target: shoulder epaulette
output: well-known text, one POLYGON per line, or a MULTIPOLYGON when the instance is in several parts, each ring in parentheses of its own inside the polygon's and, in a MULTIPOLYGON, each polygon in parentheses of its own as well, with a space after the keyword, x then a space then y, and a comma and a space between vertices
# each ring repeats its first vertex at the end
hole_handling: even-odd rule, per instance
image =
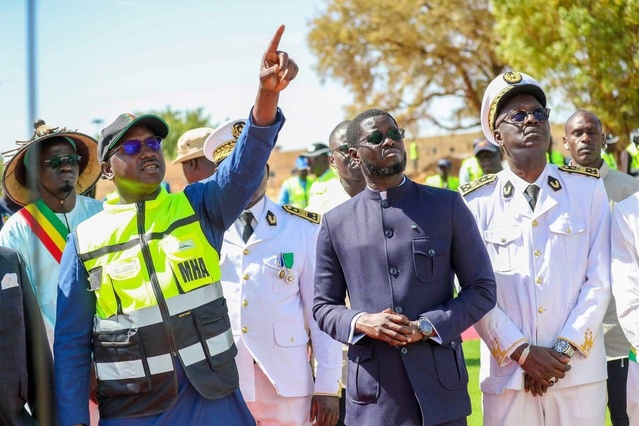
POLYGON ((588 176, 593 177, 599 179, 600 175, 599 169, 590 167, 583 167, 577 166, 568 165, 564 166, 559 166, 558 169, 563 172, 588 176))
POLYGON ((496 180, 497 176, 496 174, 487 174, 477 179, 464 184, 459 186, 458 190, 463 197, 475 190, 485 185, 492 183, 496 180))
POLYGON ((315 224, 320 224, 321 215, 317 213, 311 212, 295 207, 291 205, 282 205, 283 209, 287 212, 294 215, 302 218, 311 222, 315 224))

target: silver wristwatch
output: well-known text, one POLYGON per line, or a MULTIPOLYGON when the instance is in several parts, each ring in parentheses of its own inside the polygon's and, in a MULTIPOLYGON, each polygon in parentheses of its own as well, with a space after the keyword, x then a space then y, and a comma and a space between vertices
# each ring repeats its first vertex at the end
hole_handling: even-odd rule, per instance
POLYGON ((419 318, 419 319, 417 323, 417 327, 422 334, 427 338, 433 335, 433 326, 431 322, 427 319, 423 317, 419 318))
POLYGON ((570 357, 572 357, 574 353, 574 350, 572 346, 568 341, 561 339, 557 339, 552 349, 558 352, 566 355, 570 357))

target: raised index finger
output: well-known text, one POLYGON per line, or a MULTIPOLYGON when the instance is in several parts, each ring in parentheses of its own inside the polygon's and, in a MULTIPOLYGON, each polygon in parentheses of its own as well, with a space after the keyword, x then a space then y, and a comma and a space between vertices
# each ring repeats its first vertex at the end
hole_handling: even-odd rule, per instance
POLYGON ((285 29, 285 25, 280 25, 272 39, 267 49, 267 53, 276 53, 283 33, 285 29))

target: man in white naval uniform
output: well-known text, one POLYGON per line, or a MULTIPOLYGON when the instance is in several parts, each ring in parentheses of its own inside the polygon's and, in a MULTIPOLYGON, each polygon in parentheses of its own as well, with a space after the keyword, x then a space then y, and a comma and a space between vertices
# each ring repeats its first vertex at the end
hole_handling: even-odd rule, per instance
POLYGON ((482 352, 480 377, 484 408, 484 425, 534 424, 539 425, 600 425, 604 423, 606 402, 606 360, 603 341, 602 321, 610 296, 610 216, 607 196, 597 169, 548 165, 544 154, 550 141, 549 111, 546 107, 546 96, 537 81, 523 73, 511 72, 498 76, 488 87, 484 95, 481 114, 482 130, 489 141, 505 148, 510 168, 459 187, 474 216, 485 241, 497 281, 497 306, 475 325, 485 345, 482 352))
POLYGON ((611 232, 611 249, 612 265, 611 269, 612 287, 619 322, 628 340, 632 346, 630 351, 627 382, 627 412, 631 425, 639 424, 639 364, 637 364, 637 351, 639 347, 639 193, 636 193, 616 204, 612 219, 611 232))
MULTIPOLYGON (((238 350, 236 361, 239 372, 241 392, 258 425, 302 425, 313 424, 331 426, 337 422, 339 415, 338 399, 341 393, 341 345, 319 329, 312 315, 316 244, 319 227, 319 215, 290 206, 280 206, 265 196, 268 166, 262 184, 255 192, 243 214, 225 233, 220 258, 223 291, 227 301, 233 334, 238 350), (317 364, 317 372, 314 380, 308 353, 309 338, 317 364), (251 230, 245 229, 247 221, 251 230)), ((227 125, 219 128, 205 141, 203 154, 217 165, 230 154, 232 138, 227 125)))

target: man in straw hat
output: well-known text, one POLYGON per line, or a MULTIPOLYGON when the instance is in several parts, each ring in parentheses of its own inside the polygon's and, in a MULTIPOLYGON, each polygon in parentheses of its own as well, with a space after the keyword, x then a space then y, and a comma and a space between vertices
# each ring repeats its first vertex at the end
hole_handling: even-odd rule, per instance
POLYGON ((38 120, 35 124, 35 132, 30 141, 18 142, 20 146, 4 168, 3 185, 6 196, 24 208, 9 218, 0 232, 0 245, 13 248, 21 254, 26 263, 26 268, 42 312, 50 343, 53 343, 53 330, 56 320, 56 303, 59 263, 65 246, 68 233, 74 231, 78 224, 102 210, 102 203, 91 198, 80 195, 93 187, 100 176, 100 166, 96 156, 97 141, 88 135, 70 130, 48 127, 44 121, 38 120))
POLYGON ((58 319, 54 352, 58 411, 62 425, 87 423, 88 380, 91 361, 95 363, 102 426, 164 424, 205 425, 211 424, 242 425, 254 423, 238 388, 238 375, 234 360, 236 350, 220 282, 219 255, 224 232, 237 218, 262 180, 265 165, 285 119, 277 107, 279 94, 297 74, 297 64, 277 48, 285 28, 280 26, 262 59, 259 88, 255 103, 244 129, 232 135, 237 147, 211 178, 189 185, 180 193, 169 194, 160 185, 166 171, 160 143, 169 133, 168 125, 160 117, 150 114, 137 117, 124 113, 103 130, 98 147, 103 176, 115 183, 120 198, 106 203, 104 211, 85 222, 71 235, 62 260, 58 299, 58 319))
POLYGON ((481 388, 483 393, 484 425, 534 424, 539 425, 603 425, 605 416, 606 396, 606 360, 603 340, 602 321, 610 296, 610 215, 607 195, 597 169, 547 164, 546 152, 550 139, 549 112, 544 91, 532 77, 518 72, 508 72, 495 78, 487 88, 482 101, 481 120, 483 133, 488 140, 504 149, 509 168, 459 187, 474 216, 489 253, 497 282, 497 306, 474 326, 489 350, 482 351, 481 388))
POLYGON ((216 166, 213 162, 206 158, 203 153, 203 147, 206 140, 215 130, 211 128, 204 127, 202 128, 197 128, 186 131, 177 141, 177 156, 172 164, 181 164, 184 175, 188 183, 196 182, 208 178, 215 172, 216 166))
MULTIPOLYGON (((234 340, 238 348, 237 364, 242 394, 258 424, 333 426, 338 421, 341 369, 341 345, 319 329, 312 315, 313 285, 315 266, 315 245, 320 215, 307 212, 291 205, 278 205, 265 195, 268 176, 268 164, 262 181, 239 218, 225 232, 221 258, 222 286, 228 303, 234 340), (314 379, 308 356, 309 340, 319 365, 314 379)), ((203 154, 218 165, 223 165, 234 148, 231 135, 235 126, 243 126, 246 120, 240 118, 221 125, 205 142, 203 154)))

